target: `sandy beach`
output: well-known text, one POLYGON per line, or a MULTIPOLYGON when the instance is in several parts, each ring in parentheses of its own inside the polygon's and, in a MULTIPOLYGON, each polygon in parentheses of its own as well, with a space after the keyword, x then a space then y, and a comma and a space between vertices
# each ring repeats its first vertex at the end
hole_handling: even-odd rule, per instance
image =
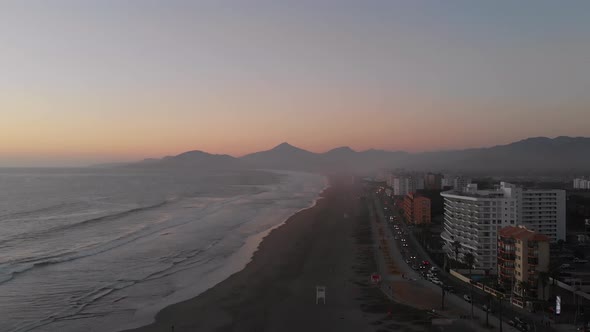
POLYGON ((365 331, 409 330, 424 330, 427 318, 423 311, 390 302, 378 289, 368 283, 368 275, 376 269, 368 213, 365 205, 360 202, 361 189, 350 184, 350 178, 331 178, 331 187, 322 193, 322 197, 314 207, 300 212, 293 216, 282 226, 272 231, 262 242, 250 263, 244 269, 193 299, 167 307, 158 313, 153 324, 132 330, 138 332, 171 331, 181 332, 186 331, 365 331), (317 285, 326 286, 327 304, 316 304, 316 289, 317 285))

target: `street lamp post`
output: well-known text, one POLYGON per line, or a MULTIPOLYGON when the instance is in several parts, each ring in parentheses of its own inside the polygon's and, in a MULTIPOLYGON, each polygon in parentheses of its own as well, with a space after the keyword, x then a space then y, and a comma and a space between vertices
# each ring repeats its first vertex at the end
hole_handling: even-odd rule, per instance
POLYGON ((499 331, 502 332, 503 330, 502 313, 502 301, 504 297, 502 294, 500 294, 498 295, 499 307, 499 317, 500 327, 499 331))

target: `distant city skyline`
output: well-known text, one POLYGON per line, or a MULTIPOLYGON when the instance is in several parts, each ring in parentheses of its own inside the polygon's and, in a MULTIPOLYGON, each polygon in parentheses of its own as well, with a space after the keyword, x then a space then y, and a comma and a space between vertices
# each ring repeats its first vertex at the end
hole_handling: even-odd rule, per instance
POLYGON ((368 1, 167 1, 163 2, 69 1, 58 0, 49 2, 6 1, 0 11, 0 40, 4 46, 0 59, 0 166, 74 166, 166 156, 194 150, 237 156, 268 149, 284 141, 315 153, 341 146, 348 146, 356 150, 377 149, 415 152, 495 146, 537 136, 590 136, 590 2, 521 1, 471 2, 402 1, 398 2, 368 1))

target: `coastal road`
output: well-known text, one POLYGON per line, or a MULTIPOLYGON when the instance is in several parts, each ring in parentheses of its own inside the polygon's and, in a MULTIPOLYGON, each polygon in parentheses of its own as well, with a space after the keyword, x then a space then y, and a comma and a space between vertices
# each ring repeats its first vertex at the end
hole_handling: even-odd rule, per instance
MULTIPOLYGON (((537 315, 515 307, 511 306, 506 302, 504 302, 502 313, 503 313, 503 320, 507 322, 517 316, 520 317, 530 324, 535 331, 542 332, 556 331, 553 326, 546 326, 542 323, 543 319, 543 315, 537 315)), ((412 231, 404 223, 400 223, 400 227, 405 230, 407 234, 406 236, 414 251, 424 260, 429 260, 431 264, 436 265, 430 258, 428 254, 414 236, 412 231)), ((458 295, 466 294, 470 294, 470 290, 468 285, 458 280, 454 277, 450 275, 439 267, 441 270, 439 277, 444 283, 452 286, 459 292, 458 295)), ((486 303, 486 294, 482 291, 474 287, 473 292, 473 300, 476 307, 481 308, 482 305, 486 303)), ((489 316, 497 318, 498 312, 496 303, 492 307, 497 310, 489 316)), ((401 217, 397 211, 393 211, 398 220, 402 220, 401 217)), ((480 309, 481 312, 486 313, 480 309)))
MULTIPOLYGON (((408 276, 415 280, 410 282, 417 284, 418 287, 430 290, 430 295, 427 301, 431 302, 431 308, 437 310, 441 310, 442 296, 442 291, 440 287, 422 278, 422 276, 411 268, 405 261, 401 253, 401 247, 399 241, 395 241, 392 227, 392 223, 386 220, 382 204, 376 196, 373 196, 373 200, 377 214, 381 223, 389 226, 385 228, 389 231, 388 238, 392 241, 390 246, 392 256, 395 259, 399 269, 408 276)), ((464 316, 471 316, 471 305, 462 298, 463 293, 455 294, 447 293, 445 297, 445 303, 447 314, 451 315, 455 314, 454 318, 459 318, 456 313, 460 312, 464 316)), ((486 330, 483 327, 486 314, 481 308, 474 306, 474 316, 479 320, 479 324, 474 322, 470 326, 474 329, 486 330)), ((499 319, 490 314, 489 319, 490 324, 498 328, 500 324, 499 319)), ((515 328, 509 325, 504 320, 503 325, 503 331, 517 331, 515 328)), ((415 243, 411 247, 405 248, 412 252, 416 252, 415 243)), ((418 255, 416 261, 427 260, 422 255, 418 255)), ((425 296, 425 294, 420 295, 425 296)))

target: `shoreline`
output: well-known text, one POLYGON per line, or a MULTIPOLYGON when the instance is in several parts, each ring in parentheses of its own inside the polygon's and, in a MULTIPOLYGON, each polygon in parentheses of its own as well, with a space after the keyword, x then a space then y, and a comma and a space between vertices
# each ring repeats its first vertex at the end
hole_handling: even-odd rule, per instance
MULTIPOLYGON (((223 279, 209 287, 190 299, 167 305, 156 312, 153 316, 151 322, 135 324, 137 326, 130 325, 122 330, 120 329, 114 330, 119 332, 131 331, 135 331, 151 325, 157 322, 157 318, 161 313, 163 311, 178 304, 196 299, 202 294, 206 292, 245 269, 251 264, 266 238, 272 235, 273 232, 278 229, 285 226, 290 220, 295 218, 299 214, 307 210, 315 208, 321 200, 325 198, 327 192, 331 187, 330 182, 327 176, 323 176, 325 183, 324 187, 318 192, 316 198, 306 207, 299 209, 279 223, 262 232, 253 235, 247 238, 242 248, 246 248, 255 243, 255 249, 253 250, 245 264, 237 271, 232 273, 223 279)), ((239 256, 241 254, 239 249, 234 255, 239 256)))
POLYGON ((418 324, 422 326, 426 324, 423 312, 397 302, 390 302, 379 289, 368 284, 368 273, 372 273, 375 264, 372 260, 373 244, 364 236, 369 225, 362 222, 362 206, 359 202, 359 191, 344 180, 335 181, 332 177, 328 186, 320 194, 313 205, 296 213, 269 231, 262 239, 248 264, 241 270, 195 297, 166 307, 158 312, 151 324, 125 331, 132 332, 181 331, 324 331, 328 330, 349 331, 373 331, 385 323, 390 328, 418 324), (315 289, 317 285, 327 286, 327 305, 316 305, 315 289), (386 315, 393 310, 403 312, 404 316, 393 318, 386 315))
POLYGON ((223 282, 234 275, 244 270, 253 260, 260 247, 266 238, 271 235, 273 231, 282 227, 291 219, 301 212, 312 209, 324 198, 326 190, 330 189, 330 184, 327 176, 322 176, 325 185, 317 192, 316 197, 312 200, 308 206, 295 211, 279 223, 261 232, 252 235, 246 238, 242 247, 232 254, 229 259, 228 263, 231 267, 233 261, 240 266, 237 270, 229 273, 223 279, 219 279, 203 290, 191 298, 168 304, 156 310, 149 310, 146 312, 151 312, 151 319, 148 321, 144 319, 140 322, 127 324, 123 327, 111 330, 114 332, 125 331, 133 331, 155 323, 159 314, 164 310, 177 304, 192 300, 223 282), (254 247, 253 251, 248 249, 254 247))

